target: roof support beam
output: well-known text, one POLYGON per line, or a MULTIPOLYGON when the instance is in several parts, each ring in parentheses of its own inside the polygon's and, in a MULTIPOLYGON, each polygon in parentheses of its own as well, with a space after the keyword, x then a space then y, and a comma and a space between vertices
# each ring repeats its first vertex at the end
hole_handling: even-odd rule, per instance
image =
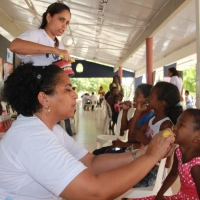
POLYGON ((13 36, 16 37, 22 34, 24 31, 16 25, 13 19, 11 19, 0 7, 0 26, 8 32, 13 36))
POLYGON ((166 4, 159 12, 149 24, 146 28, 138 37, 132 44, 129 49, 130 50, 126 52, 115 66, 113 71, 117 71, 119 66, 123 66, 123 63, 127 61, 132 55, 134 53, 143 45, 146 39, 147 38, 151 38, 176 15, 186 6, 193 0, 169 0, 166 4))
MULTIPOLYGON (((160 67, 165 66, 178 61, 179 60, 194 54, 196 53, 196 41, 192 41, 192 42, 179 49, 174 51, 169 54, 164 56, 158 60, 154 62, 154 70, 158 69, 160 67)), ((138 77, 146 73, 146 66, 142 66, 139 70, 135 71, 135 77, 138 77)))

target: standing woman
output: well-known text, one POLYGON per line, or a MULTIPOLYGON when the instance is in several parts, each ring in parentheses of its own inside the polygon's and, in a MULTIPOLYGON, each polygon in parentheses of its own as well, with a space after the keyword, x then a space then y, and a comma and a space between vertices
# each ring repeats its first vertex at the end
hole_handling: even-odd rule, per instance
MULTIPOLYGON (((63 55, 63 60, 69 61, 70 57, 67 50, 64 50, 63 44, 59 42, 56 36, 61 36, 65 31, 69 23, 71 16, 70 9, 66 4, 56 2, 48 6, 47 10, 43 14, 42 18, 42 22, 39 29, 29 30, 21 35, 12 42, 9 47, 11 51, 15 52, 20 59, 22 59, 23 63, 33 63, 34 66, 47 66, 60 59, 59 55, 63 55)), ((69 119, 65 119, 65 124, 67 133, 71 136, 73 135, 71 128, 69 119)))
POLYGON ((12 52, 16 53, 19 58, 25 63, 31 62, 35 66, 47 66, 60 59, 59 56, 62 55, 64 60, 69 61, 70 57, 68 51, 64 50, 64 46, 59 42, 56 36, 62 36, 66 29, 69 23, 71 16, 70 9, 66 4, 56 2, 50 5, 47 9, 45 13, 43 13, 42 22, 39 29, 29 30, 21 35, 12 42, 9 47, 12 52))
POLYGON ((168 69, 168 76, 171 77, 170 82, 171 83, 177 86, 179 90, 180 94, 180 100, 183 101, 182 94, 183 87, 183 83, 181 77, 179 77, 179 72, 175 69, 177 68, 172 67, 168 69))
POLYGON ((111 92, 112 87, 117 87, 119 91, 119 94, 124 95, 124 93, 123 89, 121 85, 120 78, 118 75, 115 75, 113 78, 113 82, 111 83, 109 87, 111 92))

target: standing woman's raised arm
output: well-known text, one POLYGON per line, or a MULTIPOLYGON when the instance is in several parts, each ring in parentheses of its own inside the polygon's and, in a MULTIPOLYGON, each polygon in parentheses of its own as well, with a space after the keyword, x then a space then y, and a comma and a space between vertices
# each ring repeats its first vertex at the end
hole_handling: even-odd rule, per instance
POLYGON ((58 48, 44 45, 34 42, 24 40, 17 38, 16 39, 12 41, 9 47, 10 50, 15 53, 20 54, 26 55, 33 54, 43 54, 50 53, 54 54, 58 56, 62 54, 67 61, 70 57, 69 54, 67 50, 63 50, 58 48))

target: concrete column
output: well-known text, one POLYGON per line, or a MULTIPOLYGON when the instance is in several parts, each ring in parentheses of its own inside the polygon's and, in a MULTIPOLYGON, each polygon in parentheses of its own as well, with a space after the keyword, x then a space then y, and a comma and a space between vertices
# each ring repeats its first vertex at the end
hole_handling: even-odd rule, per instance
POLYGON ((146 75, 147 83, 149 84, 153 84, 153 38, 147 38, 146 41, 146 75))
POLYGON ((123 74, 122 67, 120 66, 118 70, 118 76, 120 77, 120 81, 122 84, 122 80, 123 74))
POLYGON ((196 0, 196 48, 197 56, 196 73, 196 107, 199 108, 200 108, 200 12, 199 14, 200 10, 200 4, 199 0, 196 0))

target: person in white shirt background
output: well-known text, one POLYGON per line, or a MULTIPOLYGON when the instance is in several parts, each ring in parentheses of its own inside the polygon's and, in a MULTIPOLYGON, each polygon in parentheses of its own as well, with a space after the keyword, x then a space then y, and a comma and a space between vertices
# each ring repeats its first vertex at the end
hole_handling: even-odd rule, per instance
POLYGON ((93 91, 91 95, 89 98, 91 102, 91 106, 92 104, 91 108, 92 112, 94 110, 94 106, 98 105, 97 104, 97 97, 94 93, 93 91))
POLYGON ((185 90, 185 97, 186 109, 191 108, 193 108, 193 101, 191 96, 190 95, 188 90, 185 90))
POLYGON ((36 67, 31 64, 25 64, 17 67, 4 83, 3 94, 5 101, 15 109, 19 115, 5 135, 0 141, 0 199, 19 200, 61 200, 62 198, 71 200, 76 199, 114 199, 122 194, 142 179, 159 160, 165 156, 174 140, 174 135, 169 128, 169 134, 161 133, 157 134, 151 141, 148 147, 130 152, 118 154, 107 154, 96 156, 89 152, 80 145, 61 128, 57 123, 62 120, 73 117, 76 106, 77 95, 72 88, 71 82, 62 69, 55 65, 51 65, 44 67, 36 67))
POLYGON ((27 63, 31 62, 35 66, 46 66, 60 59, 59 56, 62 55, 62 59, 67 60, 65 61, 70 61, 70 56, 67 50, 64 50, 63 44, 58 41, 57 36, 62 36, 66 29, 70 21, 71 15, 69 7, 63 3, 57 2, 50 5, 47 9, 45 13, 43 13, 42 22, 38 29, 29 30, 21 35, 17 38, 11 42, 10 47, 9 47, 12 52, 16 53, 19 58, 22 59, 23 63, 27 63))
POLYGON ((88 112, 90 103, 89 94, 87 93, 85 93, 82 98, 82 106, 85 111, 87 110, 88 112))
POLYGON ((177 86, 179 90, 180 94, 180 101, 183 101, 182 93, 183 91, 183 84, 182 79, 179 75, 179 72, 175 69, 177 68, 172 67, 168 69, 168 76, 171 77, 170 82, 171 83, 177 86))

